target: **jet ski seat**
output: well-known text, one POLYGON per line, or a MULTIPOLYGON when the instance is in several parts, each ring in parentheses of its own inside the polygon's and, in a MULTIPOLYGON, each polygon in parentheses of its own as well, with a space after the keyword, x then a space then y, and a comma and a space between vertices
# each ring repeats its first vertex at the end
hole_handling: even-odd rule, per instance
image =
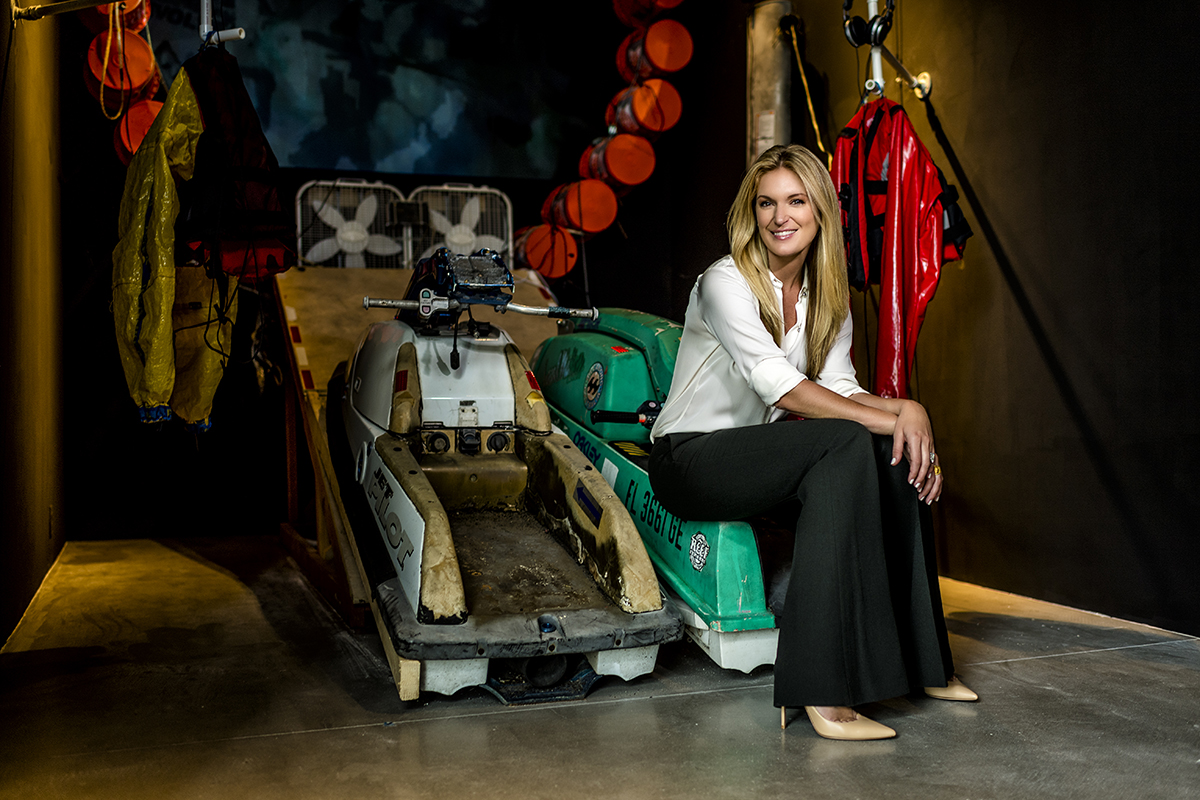
MULTIPOLYGON (((513 510, 519 508, 528 481, 528 465, 517 455, 516 436, 523 435, 545 436, 551 432, 549 411, 527 362, 513 344, 506 344, 504 350, 513 391, 515 430, 482 431, 483 444, 475 453, 459 452, 453 430, 443 431, 447 449, 439 452, 430 447, 417 447, 417 458, 423 471, 446 510, 513 510)), ((413 439, 429 437, 433 432, 422 430, 421 407, 421 384, 416 346, 411 342, 405 342, 398 348, 388 431, 395 436, 413 439)))
MULTIPOLYGON (((421 426, 421 390, 417 351, 413 342, 404 342, 397 352, 393 397, 388 430, 398 436, 407 436, 417 432, 421 426)), ((515 406, 514 411, 516 428, 539 435, 549 434, 552 429, 549 409, 543 397, 536 379, 526 360, 513 344, 507 344, 504 349, 512 383, 515 406)))

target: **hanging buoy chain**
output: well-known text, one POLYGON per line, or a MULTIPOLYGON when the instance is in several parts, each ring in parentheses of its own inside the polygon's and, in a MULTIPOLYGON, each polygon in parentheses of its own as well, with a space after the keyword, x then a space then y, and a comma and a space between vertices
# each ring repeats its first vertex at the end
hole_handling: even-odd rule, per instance
MULTIPOLYGON (((617 68, 629 84, 609 105, 605 112, 605 136, 594 141, 582 154, 580 174, 583 181, 558 187, 547 197, 542 210, 543 221, 552 228, 583 240, 608 228, 616 218, 617 191, 624 193, 648 177, 646 163, 653 169, 654 158, 653 149, 646 144, 638 154, 631 183, 626 184, 602 169, 603 165, 590 164, 589 157, 596 148, 602 148, 624 132, 647 142, 674 125, 680 114, 678 92, 668 83, 655 75, 677 71, 691 60, 692 40, 686 29, 676 21, 663 19, 640 26, 618 46, 617 68), (586 221, 582 202, 583 186, 589 183, 602 185, 610 196, 604 209, 589 208, 586 221), (677 45, 663 50, 658 63, 651 63, 645 54, 646 38, 652 28, 677 45), (651 99, 642 101, 650 106, 648 120, 638 120, 632 110, 634 90, 650 93, 651 99), (571 218, 566 196, 573 189, 577 218, 571 218), (629 56, 632 48, 637 57, 633 65, 629 56), (626 111, 631 120, 623 120, 619 114, 626 111), (619 108, 622 100, 632 108, 619 108), (593 219, 600 220, 597 224, 587 225, 593 219)), ((647 21, 661 11, 675 7, 683 0, 618 0, 617 13, 622 19, 622 2, 631 9, 641 9, 634 15, 647 21)), ((554 262, 550 271, 566 274, 575 264, 554 262)), ((530 267, 548 275, 542 264, 526 263, 530 267)), ((563 252, 567 261, 574 262, 574 255, 563 252)))

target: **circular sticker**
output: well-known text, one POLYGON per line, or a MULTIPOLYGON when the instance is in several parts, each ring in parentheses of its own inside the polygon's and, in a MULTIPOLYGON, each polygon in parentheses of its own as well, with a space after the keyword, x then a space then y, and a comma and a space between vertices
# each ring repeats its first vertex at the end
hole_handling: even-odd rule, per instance
POLYGON ((702 570, 705 565, 708 553, 710 548, 705 537, 701 532, 697 532, 691 539, 689 551, 689 558, 694 569, 698 571, 702 570))
POLYGON ((594 409, 598 402, 603 389, 604 379, 604 368, 600 362, 596 362, 590 367, 585 379, 584 388, 584 401, 585 407, 589 410, 594 409))

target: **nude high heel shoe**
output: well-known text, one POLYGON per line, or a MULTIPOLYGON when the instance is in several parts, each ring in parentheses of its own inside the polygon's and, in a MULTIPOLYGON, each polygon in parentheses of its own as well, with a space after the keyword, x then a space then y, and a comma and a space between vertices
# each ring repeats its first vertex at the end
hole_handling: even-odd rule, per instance
POLYGON ((925 687, 924 690, 927 696, 937 699, 950 701, 971 702, 978 700, 978 695, 962 683, 956 675, 949 679, 947 687, 925 687))
MULTIPOLYGON (((812 707, 805 707, 805 711, 817 734, 824 738, 845 741, 862 741, 886 739, 896 737, 896 731, 859 714, 853 722, 835 722, 825 719, 812 707)), ((787 729, 786 708, 781 707, 781 728, 787 729)))

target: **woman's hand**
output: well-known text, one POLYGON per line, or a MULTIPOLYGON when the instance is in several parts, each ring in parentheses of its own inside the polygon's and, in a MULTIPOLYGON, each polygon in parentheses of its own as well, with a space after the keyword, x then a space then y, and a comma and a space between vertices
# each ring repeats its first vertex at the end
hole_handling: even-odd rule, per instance
POLYGON ((931 423, 925 409, 917 402, 905 399, 886 399, 864 392, 844 398, 809 380, 803 380, 774 405, 803 417, 849 419, 860 423, 873 433, 893 436, 892 466, 897 465, 902 457, 907 457, 910 465, 909 482, 915 487, 920 500, 930 504, 940 497, 943 481, 935 452, 931 423))
POLYGON ((893 434, 892 465, 898 464, 901 457, 907 457, 910 465, 909 482, 916 488, 920 500, 930 504, 940 497, 943 479, 935 451, 931 425, 925 409, 916 401, 904 400, 899 411, 893 434))

